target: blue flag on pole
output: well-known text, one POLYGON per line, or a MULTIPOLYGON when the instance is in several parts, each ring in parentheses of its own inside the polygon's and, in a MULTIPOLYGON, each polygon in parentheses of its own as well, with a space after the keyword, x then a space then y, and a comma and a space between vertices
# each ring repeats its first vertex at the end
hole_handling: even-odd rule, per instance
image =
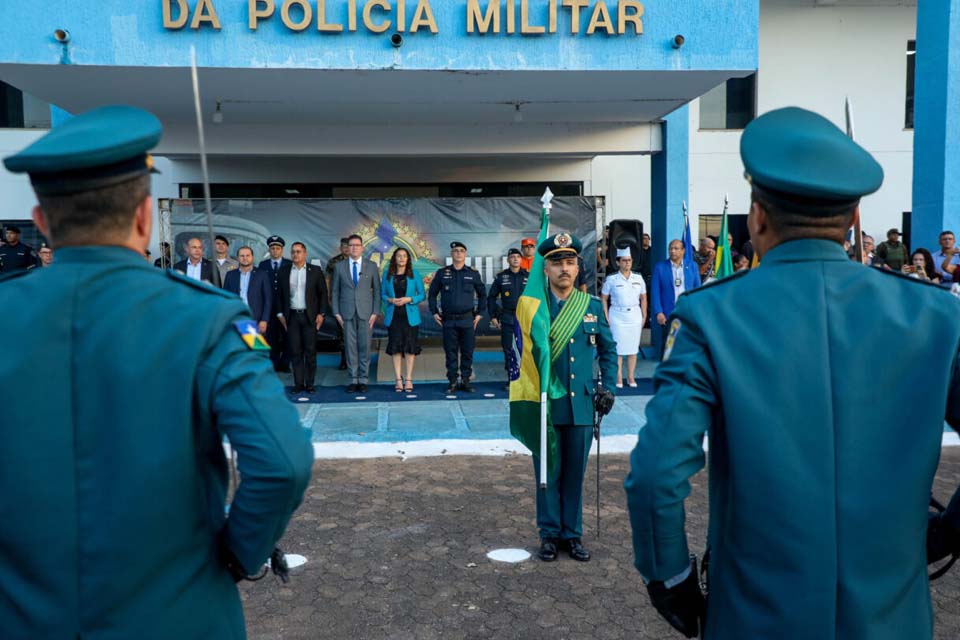
POLYGON ((685 228, 683 240, 684 248, 684 266, 690 265, 694 265, 694 250, 690 225, 689 217, 685 215, 685 228))

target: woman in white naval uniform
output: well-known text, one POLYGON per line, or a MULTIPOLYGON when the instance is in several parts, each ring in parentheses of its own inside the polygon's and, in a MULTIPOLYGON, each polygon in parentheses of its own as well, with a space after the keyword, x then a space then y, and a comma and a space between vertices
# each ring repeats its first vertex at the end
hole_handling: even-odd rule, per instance
POLYGON ((634 378, 644 319, 647 312, 647 292, 642 275, 631 272, 632 264, 631 252, 629 248, 617 248, 618 272, 607 277, 602 288, 602 299, 612 333, 617 344, 618 364, 618 373, 617 388, 623 388, 623 375, 622 371, 623 357, 627 357, 627 382, 630 387, 638 386, 634 378))

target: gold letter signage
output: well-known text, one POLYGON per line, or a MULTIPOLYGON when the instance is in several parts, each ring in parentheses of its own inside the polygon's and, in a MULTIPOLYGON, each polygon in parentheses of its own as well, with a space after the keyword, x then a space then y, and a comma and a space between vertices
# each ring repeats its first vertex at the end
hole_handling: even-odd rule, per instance
MULTIPOLYGON (((601 34, 614 36, 643 34, 644 5, 638 0, 464 0, 460 0, 465 12, 466 33, 473 35, 507 35, 542 36, 558 33, 558 19, 568 19, 572 36, 601 34)), ((316 31, 325 34, 340 34, 358 31, 358 23, 366 32, 378 34, 393 30, 414 33, 423 30, 437 35, 439 31, 430 0, 247 0, 247 28, 256 32, 262 24, 276 19, 276 14, 286 30, 301 32, 314 25, 316 31)), ((208 29, 221 30, 221 22, 215 7, 215 0, 160 0, 163 28, 169 30, 181 30, 189 25, 192 30, 208 29)))

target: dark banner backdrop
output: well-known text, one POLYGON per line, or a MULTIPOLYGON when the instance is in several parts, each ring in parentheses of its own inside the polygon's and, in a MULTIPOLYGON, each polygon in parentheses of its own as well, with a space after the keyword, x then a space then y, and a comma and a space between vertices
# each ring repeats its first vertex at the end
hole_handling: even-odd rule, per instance
MULTIPOLYGON (((366 256, 384 268, 397 246, 409 249, 416 269, 427 290, 436 270, 449 263, 449 243, 457 239, 468 247, 467 263, 479 271, 488 289, 495 274, 506 267, 506 255, 509 248, 519 247, 521 238, 538 234, 541 204, 538 198, 443 199, 416 198, 409 199, 357 200, 352 199, 294 200, 214 200, 213 205, 214 231, 230 239, 230 253, 234 256, 239 246, 250 245, 258 261, 268 256, 266 238, 275 234, 284 238, 288 257, 291 243, 297 240, 306 244, 309 262, 326 267, 328 260, 339 252, 339 238, 355 233, 364 239, 366 256)), ((594 200, 586 197, 559 197, 554 199, 551 214, 551 233, 568 232, 580 238, 583 243, 588 284, 595 283, 596 214, 594 200)), ((199 236, 207 245, 207 224, 204 200, 174 200, 169 224, 177 261, 185 257, 185 244, 190 237, 199 236)), ((439 335, 439 330, 424 302, 421 306, 424 318, 421 335, 439 335)), ((481 333, 494 333, 486 317, 478 327, 481 333)), ((332 334, 332 317, 325 325, 323 334, 332 334)), ((382 325, 378 324, 375 336, 385 335, 382 325)))

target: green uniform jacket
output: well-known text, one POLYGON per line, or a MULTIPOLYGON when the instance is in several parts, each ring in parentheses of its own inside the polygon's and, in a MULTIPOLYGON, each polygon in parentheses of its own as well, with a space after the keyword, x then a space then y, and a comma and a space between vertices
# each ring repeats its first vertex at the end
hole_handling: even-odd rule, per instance
POLYGON ((939 288, 850 262, 840 244, 817 240, 796 240, 769 251, 759 269, 683 295, 672 317, 666 355, 655 374, 656 393, 648 406, 626 483, 637 567, 646 580, 666 580, 681 573, 688 564, 683 503, 690 491, 689 479, 704 466, 703 436, 709 433, 709 596, 705 638, 709 640, 749 638, 875 640, 932 638, 932 617, 925 552, 928 500, 941 449, 944 420, 960 426, 960 302, 939 288))
MULTIPOLYGON (((613 383, 616 379, 617 364, 616 347, 599 298, 591 296, 583 321, 552 368, 568 391, 568 397, 551 400, 551 414, 553 425, 593 425, 593 411, 596 388, 593 378, 593 368, 595 353, 599 355, 600 372, 605 383, 604 389, 615 392, 613 383)), ((551 304, 555 304, 551 296, 551 304)))
POLYGON ((249 573, 257 572, 281 536, 308 483, 313 458, 308 431, 302 429, 265 354, 249 350, 231 323, 250 319, 247 308, 236 296, 154 268, 132 250, 115 247, 58 248, 56 263, 49 268, 0 282, 0 306, 19 309, 0 318, 0 331, 10 347, 0 360, 0 597, 0 636, 6 639, 244 638, 243 609, 233 580, 217 556, 221 536, 249 573), (221 441, 226 435, 237 451, 242 481, 225 522, 227 466, 221 441))

